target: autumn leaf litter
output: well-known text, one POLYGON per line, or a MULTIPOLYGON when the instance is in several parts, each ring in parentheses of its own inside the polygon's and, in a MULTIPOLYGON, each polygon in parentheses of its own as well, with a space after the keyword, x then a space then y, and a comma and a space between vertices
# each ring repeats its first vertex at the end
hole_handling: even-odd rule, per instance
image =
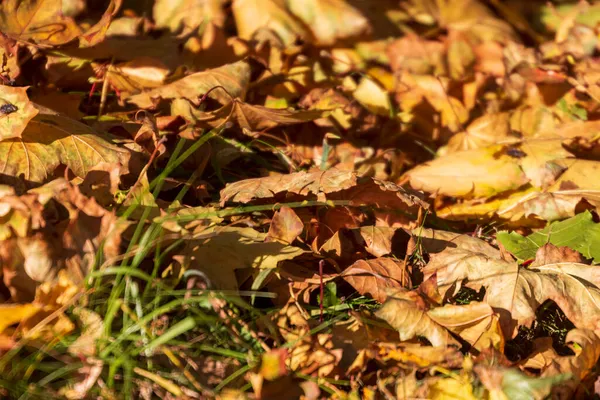
POLYGON ((500 399, 589 398, 600 391, 597 363, 600 357, 600 185, 599 5, 584 2, 502 1, 208 0, 102 1, 7 0, 0 3, 0 372, 0 398, 334 399, 500 399))

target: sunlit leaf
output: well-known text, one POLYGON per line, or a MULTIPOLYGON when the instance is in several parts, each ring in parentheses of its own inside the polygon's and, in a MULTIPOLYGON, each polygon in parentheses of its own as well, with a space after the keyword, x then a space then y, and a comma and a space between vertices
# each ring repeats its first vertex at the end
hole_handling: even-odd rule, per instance
POLYGON ((244 39, 250 40, 257 31, 263 28, 270 29, 275 32, 285 45, 290 45, 298 38, 306 38, 310 35, 304 25, 295 18, 285 6, 282 1, 274 0, 235 0, 232 5, 233 14, 235 18, 239 36, 244 39))
POLYGON ((224 4, 224 0, 185 0, 181 1, 163 0, 159 0, 154 3, 153 10, 153 18, 158 28, 169 28, 172 32, 177 33, 181 32, 186 33, 193 31, 206 22, 218 20, 221 25, 225 18, 222 8, 224 4))
POLYGON ((253 132, 262 131, 276 127, 303 123, 323 117, 324 113, 317 110, 304 110, 278 109, 270 108, 258 105, 252 105, 236 99, 216 111, 208 112, 197 111, 190 103, 184 100, 175 101, 173 105, 173 111, 189 120, 194 122, 201 126, 216 127, 222 125, 227 121, 235 122, 241 128, 253 132))
POLYGON ((498 146, 452 153, 417 167, 409 172, 411 186, 415 189, 457 197, 488 197, 505 191, 517 189, 529 181, 520 166, 509 156, 504 154, 496 155, 503 149, 498 146))
POLYGON ((1 2, 0 9, 0 30, 8 36, 17 40, 43 46, 53 46, 62 45, 78 39, 82 45, 91 46, 101 41, 104 37, 110 21, 121 5, 121 0, 112 0, 101 19, 95 25, 85 28, 77 24, 73 17, 63 14, 63 0, 9 0, 1 2))
POLYGON ((21 137, 22 133, 31 119, 38 114, 38 110, 33 105, 26 94, 27 88, 15 88, 8 86, 0 86, 0 125, 2 130, 0 134, 0 140, 11 138, 16 138, 21 137))
POLYGON ((178 258, 185 269, 193 269, 199 271, 209 284, 226 290, 237 290, 238 284, 236 279, 235 270, 243 268, 270 269, 276 268, 280 261, 292 259, 307 252, 300 248, 276 242, 264 242, 266 235, 258 232, 251 228, 224 228, 216 230, 214 235, 205 239, 193 240, 187 242, 184 250, 178 258))
POLYGON ((163 86, 134 95, 127 100, 141 108, 150 108, 156 105, 161 100, 170 100, 180 98, 187 99, 193 103, 197 104, 201 97, 209 92, 208 96, 224 104, 230 102, 235 98, 244 99, 250 78, 250 64, 246 61, 240 61, 235 63, 226 65, 221 67, 192 74, 163 86))
POLYGON ((297 17, 309 27, 316 40, 317 44, 325 46, 332 45, 338 40, 351 38, 367 32, 370 28, 369 22, 359 11, 343 0, 306 0, 300 3, 292 0, 286 0, 285 2, 291 13, 297 17))
POLYGON ((538 307, 546 300, 552 300, 564 311, 567 318, 579 328, 586 329, 597 329, 595 322, 600 314, 600 309, 597 305, 600 300, 600 290, 596 285, 597 279, 592 276, 592 267, 588 265, 563 263, 543 265, 530 269, 519 267, 516 263, 490 258, 481 254, 459 249, 449 249, 432 256, 431 261, 423 271, 426 278, 436 274, 437 282, 441 292, 447 295, 454 293, 457 288, 452 286, 467 279, 465 285, 475 290, 486 289, 484 301, 500 313, 502 327, 506 337, 512 337, 519 325, 528 325, 536 318, 535 313, 538 307))
POLYGON ((0 178, 6 182, 14 182, 16 178, 21 178, 27 181, 41 183, 51 177, 55 169, 61 164, 66 165, 77 176, 82 178, 95 166, 102 162, 127 164, 130 156, 129 152, 113 144, 88 126, 66 117, 55 115, 40 114, 30 121, 20 138, 12 138, 0 142, 0 173, 6 177, 0 178))

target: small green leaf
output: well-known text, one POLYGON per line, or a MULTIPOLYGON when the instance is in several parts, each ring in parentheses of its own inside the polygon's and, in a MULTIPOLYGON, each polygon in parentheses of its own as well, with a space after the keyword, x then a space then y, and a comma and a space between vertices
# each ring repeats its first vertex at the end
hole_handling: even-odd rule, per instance
POLYGON ((553 376, 541 378, 533 378, 525 375, 518 371, 509 369, 504 372, 502 382, 502 390, 507 397, 507 398, 515 400, 525 400, 537 398, 543 398, 549 394, 553 386, 571 378, 571 374, 561 374, 553 376))
POLYGON ((591 212, 587 211, 576 216, 563 221, 551 223, 542 230, 525 237, 515 232, 509 232, 505 231, 497 233, 497 240, 520 261, 535 258, 537 250, 545 244, 550 243, 558 247, 566 246, 581 253, 584 257, 593 259, 595 263, 600 262, 600 224, 594 223, 591 212))
POLYGON ((340 304, 340 300, 337 296, 337 287, 335 283, 336 282, 329 282, 325 285, 324 290, 324 307, 329 308, 340 304))

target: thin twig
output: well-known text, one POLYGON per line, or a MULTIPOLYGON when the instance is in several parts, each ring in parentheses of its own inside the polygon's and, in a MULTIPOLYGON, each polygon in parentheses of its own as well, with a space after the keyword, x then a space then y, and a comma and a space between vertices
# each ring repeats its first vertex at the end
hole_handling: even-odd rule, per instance
POLYGON ((320 314, 320 322, 323 322, 324 306, 323 301, 324 303, 324 294, 323 273, 323 269, 325 261, 326 260, 320 260, 319 262, 319 266, 320 288, 320 300, 319 304, 320 314))

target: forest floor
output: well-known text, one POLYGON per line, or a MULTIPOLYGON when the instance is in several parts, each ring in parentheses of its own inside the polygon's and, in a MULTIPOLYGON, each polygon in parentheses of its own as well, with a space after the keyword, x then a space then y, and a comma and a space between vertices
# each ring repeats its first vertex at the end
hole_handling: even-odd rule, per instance
POLYGON ((574 2, 475 0, 167 0, 107 1, 4 0, 0 10, 0 398, 133 399, 490 399, 594 398, 600 391, 600 222, 600 5, 574 2))

